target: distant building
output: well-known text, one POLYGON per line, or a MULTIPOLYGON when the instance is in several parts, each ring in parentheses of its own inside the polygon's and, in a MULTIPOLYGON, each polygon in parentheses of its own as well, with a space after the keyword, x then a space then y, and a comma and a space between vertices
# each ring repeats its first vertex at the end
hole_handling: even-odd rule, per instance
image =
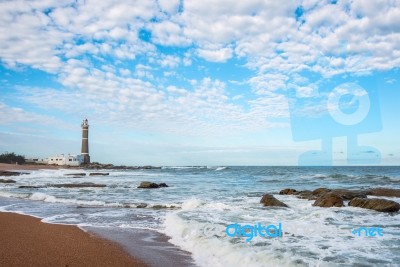
POLYGON ((78 166, 84 162, 84 156, 82 155, 68 155, 60 154, 62 155, 57 155, 53 157, 49 157, 47 160, 47 164, 52 165, 63 165, 74 166, 78 166))
POLYGON ((40 158, 38 157, 25 157, 25 162, 28 163, 46 164, 47 164, 47 159, 40 158))

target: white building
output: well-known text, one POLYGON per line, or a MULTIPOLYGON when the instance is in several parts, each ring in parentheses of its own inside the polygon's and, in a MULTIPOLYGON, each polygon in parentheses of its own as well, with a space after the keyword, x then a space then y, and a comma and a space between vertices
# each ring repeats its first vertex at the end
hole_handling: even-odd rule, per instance
POLYGON ((84 156, 80 155, 73 155, 67 154, 69 155, 60 154, 62 155, 57 155, 53 157, 49 157, 47 160, 47 164, 52 165, 63 165, 74 166, 78 166, 84 162, 84 156))
POLYGON ((38 157, 25 157, 25 162, 28 163, 44 164, 47 164, 47 159, 40 158, 38 157))

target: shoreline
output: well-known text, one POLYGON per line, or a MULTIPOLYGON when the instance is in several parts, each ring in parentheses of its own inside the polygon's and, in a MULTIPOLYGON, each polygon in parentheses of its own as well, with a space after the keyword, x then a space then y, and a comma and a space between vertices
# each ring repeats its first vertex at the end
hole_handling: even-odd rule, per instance
POLYGON ((134 257, 117 244, 93 234, 84 231, 77 226, 42 223, 40 219, 32 216, 2 211, 0 214, 0 238, 2 241, 0 248, 0 265, 3 266, 102 266, 135 266, 140 267, 149 266, 142 261, 134 257))
MULTIPOLYGON (((13 164, 3 163, 0 163, 0 171, 16 171, 31 170, 50 169, 55 169, 53 170, 62 169, 66 169, 65 166, 44 165, 28 164, 19 165, 13 164)), ((74 168, 68 167, 71 169, 76 169, 74 168)))

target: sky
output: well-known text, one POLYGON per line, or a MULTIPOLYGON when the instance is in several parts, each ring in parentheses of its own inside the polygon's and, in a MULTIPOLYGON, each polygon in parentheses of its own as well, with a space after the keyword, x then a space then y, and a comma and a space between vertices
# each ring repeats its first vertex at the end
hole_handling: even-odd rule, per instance
POLYGON ((92 161, 129 165, 394 165, 400 164, 400 104, 400 0, 305 1, 231 0, 117 0, 75 0, 5 1, 0 2, 0 153, 12 151, 27 156, 47 157, 62 153, 80 154, 81 123, 86 117, 89 121, 90 153, 92 161))

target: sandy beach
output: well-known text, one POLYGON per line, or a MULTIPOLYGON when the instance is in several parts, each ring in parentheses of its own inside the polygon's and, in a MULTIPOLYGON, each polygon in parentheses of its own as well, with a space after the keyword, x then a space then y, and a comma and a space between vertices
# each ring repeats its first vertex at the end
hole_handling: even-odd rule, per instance
POLYGON ((50 169, 54 169, 69 168, 65 166, 46 165, 27 164, 20 165, 12 164, 0 163, 0 171, 5 171, 24 170, 31 170, 50 169))
POLYGON ((0 252, 0 266, 146 266, 144 263, 130 256, 115 244, 85 232, 75 226, 59 225, 43 223, 37 218, 29 216, 12 213, 0 212, 0 237, 1 241, 0 252))

